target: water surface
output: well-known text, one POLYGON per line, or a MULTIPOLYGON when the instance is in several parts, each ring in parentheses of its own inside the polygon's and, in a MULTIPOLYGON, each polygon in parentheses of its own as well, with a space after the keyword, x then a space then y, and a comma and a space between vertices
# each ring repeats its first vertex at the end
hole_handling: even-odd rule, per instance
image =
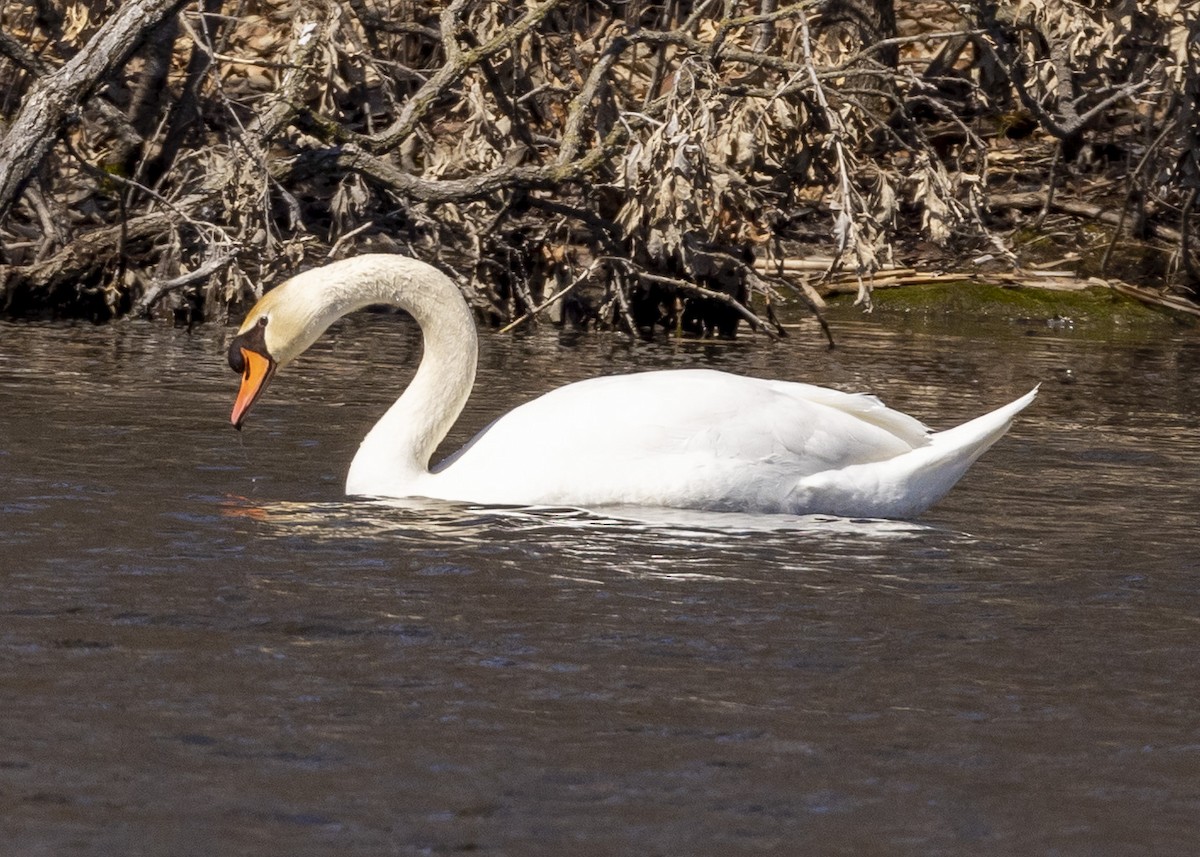
POLYGON ((1194 854, 1200 837, 1200 555, 1195 539, 1200 473, 1200 342, 1190 330, 1104 341, 1067 328, 995 323, 986 327, 877 319, 841 321, 834 353, 806 329, 782 343, 634 345, 609 337, 562 338, 555 331, 485 339, 480 382, 449 447, 518 402, 572 379, 642 369, 699 365, 875 392, 940 429, 1002 404, 1042 381, 1043 395, 944 501, 915 523, 561 510, 499 510, 449 504, 345 503, 340 484, 360 437, 414 370, 420 343, 401 316, 351 318, 275 381, 240 436, 226 424, 237 381, 223 361, 229 330, 0 324, 0 852, 16 855, 821 854, 1194 854))

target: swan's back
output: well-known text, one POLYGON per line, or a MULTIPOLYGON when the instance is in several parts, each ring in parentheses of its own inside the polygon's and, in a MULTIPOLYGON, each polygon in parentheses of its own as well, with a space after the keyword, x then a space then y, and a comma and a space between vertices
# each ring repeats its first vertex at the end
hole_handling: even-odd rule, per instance
POLYGON ((470 498, 480 502, 586 505, 663 505, 713 509, 786 511, 787 497, 803 479, 834 469, 889 461, 930 443, 928 430, 916 419, 887 408, 872 396, 850 394, 804 384, 743 377, 710 370, 675 370, 596 378, 562 387, 519 407, 491 425, 429 478, 439 497, 470 498))

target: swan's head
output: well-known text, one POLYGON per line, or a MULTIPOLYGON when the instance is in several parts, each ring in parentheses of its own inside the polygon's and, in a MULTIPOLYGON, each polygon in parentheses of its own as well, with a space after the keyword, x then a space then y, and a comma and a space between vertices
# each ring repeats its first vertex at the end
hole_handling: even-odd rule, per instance
POLYGON ((251 407, 259 399, 276 372, 309 347, 320 335, 332 320, 320 293, 320 281, 309 275, 302 274, 291 279, 264 295, 249 312, 230 345, 228 358, 231 368, 242 376, 241 385, 231 416, 232 425, 239 430, 251 407))
POLYGON ((464 363, 463 372, 473 375, 476 350, 473 322, 456 284, 436 268, 409 257, 392 254, 363 254, 299 273, 263 296, 247 315, 229 348, 229 365, 243 377, 230 420, 238 429, 278 369, 282 368, 312 345, 333 321, 344 314, 375 304, 391 304, 411 314, 425 333, 428 347, 431 335, 443 351, 460 355, 456 359, 464 363))

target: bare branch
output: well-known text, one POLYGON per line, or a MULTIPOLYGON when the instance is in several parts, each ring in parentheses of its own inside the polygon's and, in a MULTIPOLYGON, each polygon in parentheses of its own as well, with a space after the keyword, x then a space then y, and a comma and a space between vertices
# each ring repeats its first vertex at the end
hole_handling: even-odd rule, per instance
POLYGON ((231 264, 235 258, 234 253, 226 253, 210 258, 192 271, 170 279, 153 281, 134 304, 130 312, 133 317, 145 316, 156 302, 169 292, 191 286, 204 281, 231 264))
POLYGON ((25 183, 54 144, 66 121, 76 105, 86 100, 100 80, 125 60, 145 35, 182 6, 185 0, 130 0, 121 5, 115 14, 103 24, 92 39, 63 67, 35 83, 0 145, 0 222, 6 217, 25 183))

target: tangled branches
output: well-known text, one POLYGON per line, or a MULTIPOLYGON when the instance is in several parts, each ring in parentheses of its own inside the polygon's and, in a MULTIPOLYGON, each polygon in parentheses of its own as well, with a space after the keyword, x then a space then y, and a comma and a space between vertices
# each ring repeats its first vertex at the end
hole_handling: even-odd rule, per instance
POLYGON ((889 0, 609 3, 598 0, 348 0, 67 2, 39 1, 0 9, 0 76, 9 94, 0 104, 0 294, 9 313, 55 310, 98 318, 155 312, 189 320, 221 314, 302 264, 367 248, 410 252, 458 274, 482 313, 498 322, 535 319, 548 309, 576 322, 645 331, 660 327, 731 335, 741 322, 774 334, 774 307, 795 299, 817 311, 821 279, 849 275, 869 305, 871 276, 903 255, 986 253, 1008 267, 1021 264, 1033 193, 1035 227, 1061 212, 1064 198, 1088 193, 1123 216, 1107 234, 1108 252, 1128 235, 1170 237, 1160 268, 1187 290, 1197 283, 1191 237, 1197 182, 1197 1, 1083 4, 1069 0, 914 4, 900 15, 889 0), (787 260, 816 249, 829 261, 803 276, 787 260))

